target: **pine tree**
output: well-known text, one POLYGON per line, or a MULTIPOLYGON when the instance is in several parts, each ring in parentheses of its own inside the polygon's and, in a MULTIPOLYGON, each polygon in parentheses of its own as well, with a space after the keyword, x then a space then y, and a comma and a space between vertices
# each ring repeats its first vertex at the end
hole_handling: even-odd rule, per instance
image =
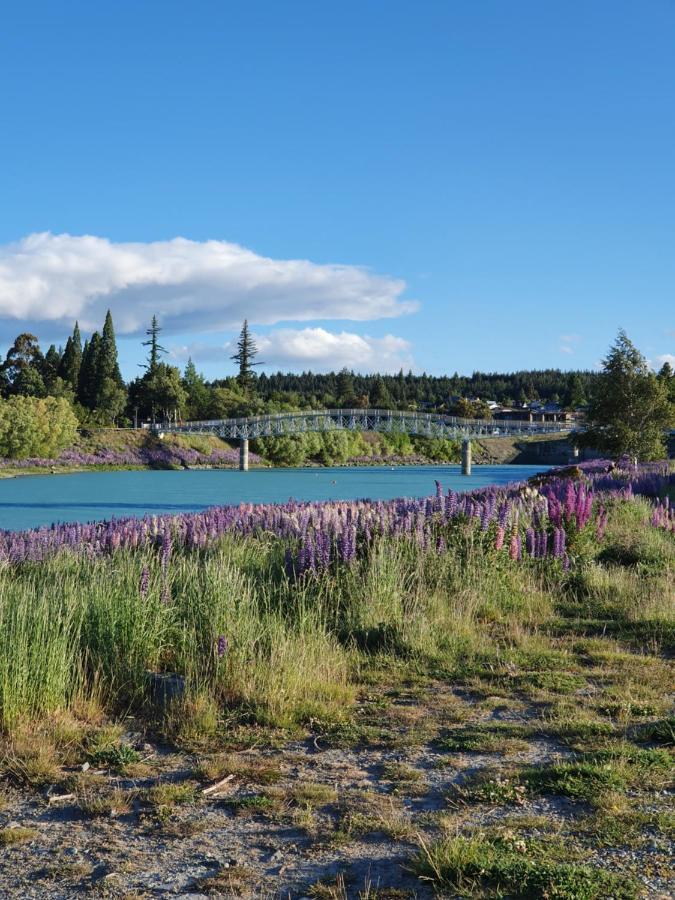
POLYGON ((158 322, 157 316, 153 314, 150 327, 145 331, 148 336, 148 340, 143 342, 141 346, 149 347, 148 361, 144 368, 151 374, 155 372, 159 364, 160 356, 166 353, 166 349, 159 344, 159 335, 162 330, 158 322))
POLYGON ((41 369, 41 373, 45 386, 48 391, 55 384, 59 371, 61 360, 61 355, 53 343, 51 344, 44 358, 41 369))
POLYGON ((390 394, 382 377, 378 375, 375 380, 370 397, 370 404, 373 409, 391 409, 394 405, 390 394))
POLYGON ((247 319, 244 321, 237 345, 237 353, 233 354, 230 358, 237 362, 239 370, 237 377, 238 384, 242 390, 248 393, 252 393, 255 388, 255 374, 252 368, 263 363, 253 361, 258 353, 257 347, 249 331, 247 319))
POLYGON ((79 380, 79 376, 83 353, 81 337, 78 323, 76 321, 72 336, 68 338, 60 363, 58 375, 76 392, 78 391, 79 380))
POLYGON ((337 402, 346 407, 351 407, 355 400, 355 391, 352 373, 345 367, 340 372, 338 375, 336 388, 337 390, 337 402))
POLYGON ((186 392, 187 417, 191 419, 199 419, 208 417, 208 410, 210 399, 210 392, 205 382, 204 376, 198 372, 194 363, 190 357, 186 365, 182 381, 182 385, 186 392))
POLYGON ((77 399, 81 404, 92 411, 96 405, 98 361, 101 347, 101 337, 98 332, 94 332, 90 340, 85 342, 82 355, 82 360, 79 375, 77 399))
POLYGON ((112 317, 109 309, 106 315, 101 337, 101 346, 99 356, 97 362, 97 378, 102 383, 105 379, 109 379, 122 388, 124 384, 120 371, 118 361, 118 354, 112 317))

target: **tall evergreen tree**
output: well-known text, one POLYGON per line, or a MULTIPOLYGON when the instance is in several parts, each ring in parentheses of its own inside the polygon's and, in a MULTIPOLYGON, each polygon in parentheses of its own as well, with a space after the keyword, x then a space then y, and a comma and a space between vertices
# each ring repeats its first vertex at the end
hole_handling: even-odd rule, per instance
POLYGON ((238 363, 238 370, 237 380, 241 389, 249 393, 253 391, 255 387, 255 375, 253 367, 263 364, 260 362, 253 362, 258 353, 257 347, 250 333, 247 320, 244 321, 237 345, 237 352, 230 357, 238 363))
POLYGON ((72 336, 68 338, 61 360, 58 375, 76 392, 78 391, 79 383, 79 376, 83 353, 81 336, 78 322, 76 322, 74 327, 72 336))
POLYGON ((355 392, 354 381, 352 373, 345 367, 340 371, 338 375, 336 388, 337 392, 337 401, 342 405, 349 407, 353 405, 355 398, 355 392))
POLYGON ((191 419, 199 419, 208 417, 209 412, 210 392, 207 386, 203 375, 197 372, 196 366, 190 357, 186 365, 182 381, 183 387, 186 393, 186 397, 187 417, 191 419))
POLYGON ((159 364, 160 356, 166 353, 166 349, 159 344, 159 335, 163 329, 160 326, 156 315, 153 315, 150 327, 145 331, 148 336, 148 340, 144 341, 142 345, 150 348, 148 355, 147 365, 142 366, 151 374, 155 372, 159 364))
POLYGON ((97 380, 98 362, 101 346, 101 337, 98 332, 94 332, 89 341, 85 341, 79 375, 77 399, 82 405, 91 410, 95 409, 98 387, 97 380))
POLYGON ((106 316, 101 337, 101 344, 100 351, 97 362, 97 377, 100 382, 109 379, 122 388, 124 384, 120 371, 118 361, 118 354, 114 329, 113 322, 110 310, 108 310, 106 316))
POLYGON ((383 379, 381 376, 377 376, 374 383, 372 391, 370 395, 370 406, 375 409, 391 409, 394 405, 391 396, 383 379))
POLYGON ((41 374, 48 393, 50 389, 55 383, 58 376, 61 360, 61 355, 53 343, 51 344, 44 358, 41 369, 41 374))

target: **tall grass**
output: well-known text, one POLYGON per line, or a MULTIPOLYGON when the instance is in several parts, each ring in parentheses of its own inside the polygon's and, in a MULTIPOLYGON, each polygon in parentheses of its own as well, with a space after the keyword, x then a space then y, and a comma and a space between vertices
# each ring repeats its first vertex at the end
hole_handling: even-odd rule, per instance
POLYGON ((602 548, 591 542, 576 571, 564 574, 556 561, 548 559, 522 564, 473 543, 472 533, 459 529, 448 552, 425 552, 409 537, 375 539, 367 555, 350 564, 294 579, 285 572, 282 541, 276 538, 224 536, 207 549, 175 549, 168 566, 157 549, 125 550, 91 558, 64 550, 51 560, 0 569, 0 721, 10 732, 22 718, 46 715, 93 696, 112 714, 129 709, 151 711, 148 672, 175 672, 184 676, 189 697, 205 697, 220 714, 286 727, 316 718, 338 720, 355 700, 359 668, 375 654, 447 671, 464 667, 468 662, 518 646, 533 653, 543 646, 540 633, 560 616, 560 603, 575 604, 581 617, 601 608, 619 611, 626 622, 672 620, 673 539, 669 533, 652 528, 647 537, 634 525, 649 514, 642 501, 616 501, 602 548), (144 569, 148 574, 147 591, 138 589, 144 569))

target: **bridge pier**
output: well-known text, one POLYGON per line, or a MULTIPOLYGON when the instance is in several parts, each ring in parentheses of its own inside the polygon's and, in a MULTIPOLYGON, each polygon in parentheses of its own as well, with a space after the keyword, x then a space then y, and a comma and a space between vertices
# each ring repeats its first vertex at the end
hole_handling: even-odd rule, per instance
POLYGON ((472 452, 471 441, 465 438, 462 442, 461 465, 461 469, 462 475, 469 476, 471 475, 472 461, 472 452))
POLYGON ((242 471, 248 471, 249 467, 249 443, 248 438, 240 438, 240 445, 239 468, 242 471))

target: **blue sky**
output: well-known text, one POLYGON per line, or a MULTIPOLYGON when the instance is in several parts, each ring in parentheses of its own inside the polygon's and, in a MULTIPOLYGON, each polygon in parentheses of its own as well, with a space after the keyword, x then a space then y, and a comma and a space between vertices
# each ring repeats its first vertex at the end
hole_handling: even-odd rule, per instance
POLYGON ((675 352, 675 1, 569 0, 559 3, 517 0, 342 0, 335 2, 71 0, 65 3, 21 1, 3 6, 0 54, 0 342, 26 327, 47 343, 63 341, 75 316, 91 328, 112 307, 126 376, 136 374, 143 321, 155 310, 165 326, 164 343, 181 366, 189 353, 211 378, 232 372, 227 346, 244 314, 250 318, 269 369, 407 368, 434 373, 596 366, 621 325, 655 365, 675 352))

